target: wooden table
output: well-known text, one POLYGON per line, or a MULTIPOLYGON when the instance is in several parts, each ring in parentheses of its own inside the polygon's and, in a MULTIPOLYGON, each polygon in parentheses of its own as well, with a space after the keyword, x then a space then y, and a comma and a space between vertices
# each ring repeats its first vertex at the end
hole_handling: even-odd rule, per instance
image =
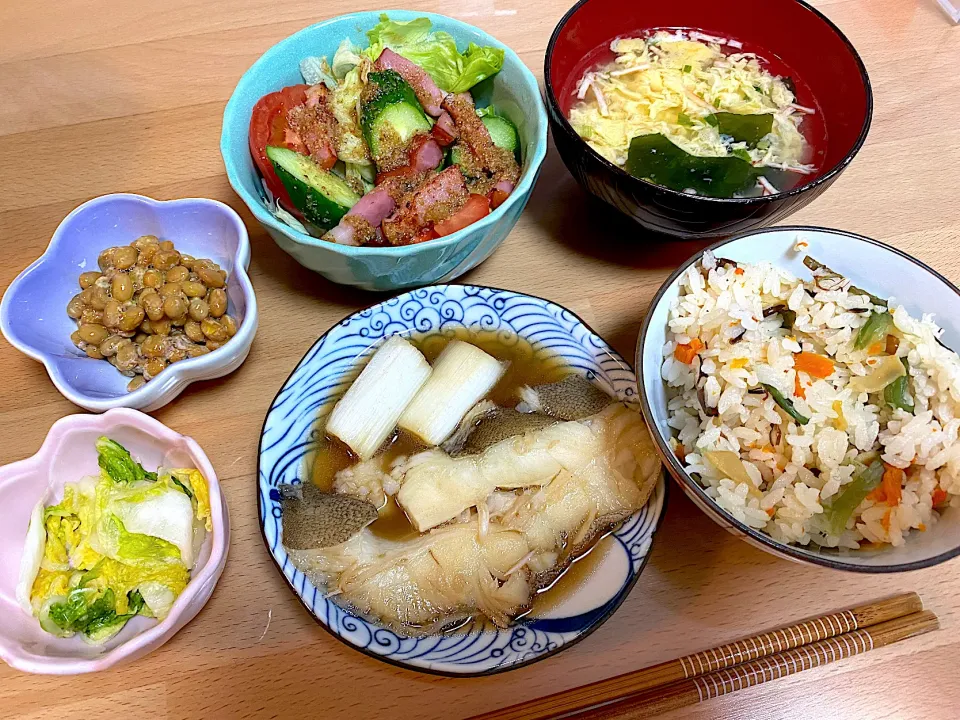
MULTIPOLYGON (((277 389, 312 342, 338 319, 379 298, 330 284, 281 252, 248 213, 227 183, 218 149, 222 109, 239 76, 269 46, 311 22, 376 3, 239 0, 215 3, 193 0, 5 2, 0 13, 0 289, 42 252, 60 219, 79 203, 100 194, 125 190, 163 199, 199 195, 227 201, 247 220, 253 247, 252 273, 261 309, 260 329, 247 363, 227 379, 196 384, 154 416, 200 442, 218 470, 231 510, 233 537, 229 562, 213 597, 201 614, 165 647, 130 667, 76 679, 29 676, 0 665, 0 717, 191 717, 458 718, 663 661, 788 621, 914 588, 942 618, 943 631, 710 702, 682 715, 697 718, 949 718, 960 703, 960 685, 955 680, 960 577, 960 561, 900 576, 858 576, 791 564, 754 549, 720 529, 674 488, 650 562, 630 596, 613 618, 584 642, 544 662, 496 677, 459 680, 420 674, 375 661, 334 640, 305 613, 262 547, 255 498, 256 453, 262 419, 277 389)), ((960 29, 951 26, 932 0, 821 0, 814 3, 842 28, 861 52, 873 80, 876 105, 872 131, 858 158, 829 192, 789 221, 842 228, 893 243, 960 283, 960 119, 960 29)), ((641 231, 615 218, 589 218, 584 198, 552 149, 528 208, 502 249, 464 280, 530 292, 563 304, 581 315, 627 357, 632 357, 640 322, 658 285, 696 247, 682 243, 650 248, 635 242, 641 231)), ((58 395, 42 367, 0 340, 0 464, 35 453, 52 422, 79 409, 58 395)), ((409 6, 465 18, 507 42, 539 77, 546 43, 569 0, 417 2, 409 6)))

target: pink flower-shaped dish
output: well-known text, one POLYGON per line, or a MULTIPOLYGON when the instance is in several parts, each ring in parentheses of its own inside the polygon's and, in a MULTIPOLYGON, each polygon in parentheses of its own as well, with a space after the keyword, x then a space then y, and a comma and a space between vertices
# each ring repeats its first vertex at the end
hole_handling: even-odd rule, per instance
POLYGON ((212 593, 225 565, 229 541, 229 518, 214 469, 196 441, 175 432, 149 416, 131 409, 113 409, 102 415, 71 414, 54 423, 39 451, 33 456, 0 468, 0 502, 5 520, 0 525, 0 658, 12 667, 26 672, 63 675, 98 671, 139 658, 162 645, 197 615, 212 593), (103 434, 124 445, 146 469, 153 470, 160 466, 197 468, 208 481, 213 528, 205 540, 185 590, 179 595, 167 617, 161 621, 135 616, 116 636, 99 648, 86 643, 78 636, 63 639, 44 632, 36 618, 24 612, 16 600, 16 588, 28 524, 33 508, 43 497, 49 505, 61 499, 64 484, 99 472, 94 441, 103 434))

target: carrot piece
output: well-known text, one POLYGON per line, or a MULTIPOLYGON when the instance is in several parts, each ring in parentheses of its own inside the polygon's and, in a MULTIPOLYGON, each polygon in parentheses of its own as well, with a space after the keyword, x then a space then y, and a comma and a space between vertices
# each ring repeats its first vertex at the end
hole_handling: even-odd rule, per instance
POLYGON ((678 443, 676 446, 674 451, 676 456, 680 461, 681 463, 685 462, 686 450, 683 445, 678 443))
POLYGON ((886 502, 890 506, 894 507, 900 504, 902 493, 902 485, 905 473, 902 469, 894 467, 885 463, 885 471, 883 477, 882 484, 885 490, 886 502))
POLYGON ((805 391, 800 382, 799 374, 795 372, 795 396, 801 398, 805 399, 805 391))
POLYGON ((797 371, 805 372, 813 377, 820 378, 828 378, 834 371, 834 362, 830 358, 813 353, 802 352, 794 355, 794 366, 797 371))
POLYGON ((924 523, 920 523, 917 528, 920 532, 925 532, 926 530, 926 526, 924 523))
POLYGON ((739 276, 744 274, 746 272, 741 268, 739 267, 735 269, 734 274, 739 276))
POLYGON ((902 494, 902 484, 904 477, 904 471, 888 464, 884 463, 885 469, 881 483, 879 486, 869 493, 867 497, 877 503, 884 503, 892 507, 899 505, 902 494))
POLYGON ((889 508, 885 513, 881 519, 881 525, 885 531, 889 533, 891 522, 891 516, 893 508, 889 508))
POLYGON ((935 508, 943 504, 947 497, 947 493, 942 488, 938 487, 933 490, 932 495, 932 506, 935 508))
POLYGON ((879 341, 870 345, 867 350, 868 354, 873 355, 878 355, 884 353, 886 347, 885 343, 879 341))
POLYGON ((704 347, 702 342, 697 338, 693 338, 689 344, 678 344, 673 352, 676 359, 685 364, 690 364, 699 351, 704 347))

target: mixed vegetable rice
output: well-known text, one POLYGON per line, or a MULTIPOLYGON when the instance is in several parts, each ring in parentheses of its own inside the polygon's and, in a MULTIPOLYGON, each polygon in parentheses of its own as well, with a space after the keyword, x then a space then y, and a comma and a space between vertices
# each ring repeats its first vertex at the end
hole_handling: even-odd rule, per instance
MULTIPOLYGON (((801 280, 767 262, 748 266, 707 254, 680 277, 680 296, 672 304, 661 372, 670 392, 668 421, 677 434, 672 441, 676 455, 718 505, 740 521, 783 542, 851 549, 903 544, 911 531, 923 532, 936 522, 943 507, 960 504, 960 357, 938 341, 941 331, 929 314, 917 320, 892 298, 886 301, 864 291, 810 256, 803 258, 814 279, 801 280)), ((804 253, 807 243, 799 241, 794 249, 804 253)))

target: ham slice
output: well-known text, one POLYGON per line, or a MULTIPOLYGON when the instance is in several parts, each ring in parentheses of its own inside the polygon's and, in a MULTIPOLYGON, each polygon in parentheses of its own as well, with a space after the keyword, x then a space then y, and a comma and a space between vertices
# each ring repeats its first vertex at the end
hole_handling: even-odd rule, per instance
POLYGON ((395 201, 387 191, 380 188, 376 188, 365 195, 348 211, 347 215, 358 215, 362 217, 374 227, 379 226, 387 217, 393 213, 396 207, 395 201))
POLYGON ((473 158, 473 163, 483 169, 485 177, 474 180, 471 190, 480 194, 488 194, 498 182, 507 182, 515 185, 519 178, 520 169, 512 153, 496 146, 493 142, 487 129, 478 115, 472 98, 469 93, 449 94, 444 100, 443 107, 452 117, 460 136, 459 143, 466 146, 473 158))
POLYGON ((410 150, 410 166, 414 172, 423 172, 435 169, 443 162, 443 151, 438 143, 433 139, 428 139, 410 150))
MULTIPOLYGON (((421 182, 425 174, 437 168, 443 162, 443 151, 437 142, 430 136, 423 134, 413 137, 407 153, 407 161, 405 165, 378 174, 376 182, 378 188, 385 181, 391 178, 400 178, 414 186, 421 182)), ((397 193, 390 191, 396 197, 397 193)), ((400 192, 406 192, 409 188, 400 192)))
POLYGON ((405 197, 396 213, 382 223, 384 236, 392 245, 405 245, 418 241, 429 228, 431 224, 446 219, 459 210, 466 202, 469 195, 462 173, 458 167, 451 166, 431 178, 405 197))
POLYGON ((441 107, 446 94, 439 88, 426 71, 419 66, 398 54, 388 48, 384 48, 375 64, 376 70, 383 70, 390 69, 396 71, 413 89, 418 99, 426 112, 433 117, 439 117, 443 111, 441 107))
POLYGON ((432 133, 437 142, 442 146, 448 146, 458 139, 459 132, 451 116, 447 111, 443 111, 438 118, 433 128, 432 133))
POLYGON ((337 123, 328 106, 329 90, 321 84, 309 87, 305 93, 307 98, 305 103, 291 108, 287 113, 287 122, 289 127, 302 143, 312 158, 324 169, 330 169, 337 161, 335 146, 337 123))
POLYGON ((323 238, 341 244, 355 246, 361 244, 360 234, 366 235, 370 233, 358 233, 358 227, 374 229, 378 228, 384 220, 393 213, 396 207, 396 202, 386 188, 376 188, 370 192, 366 194, 352 207, 336 227, 327 232, 323 238), (356 223, 357 218, 362 219, 365 223, 356 223))
POLYGON ((348 223, 344 223, 342 219, 339 224, 327 232, 323 237, 323 239, 339 244, 351 246, 356 246, 359 244, 356 239, 356 233, 354 227, 348 223))

